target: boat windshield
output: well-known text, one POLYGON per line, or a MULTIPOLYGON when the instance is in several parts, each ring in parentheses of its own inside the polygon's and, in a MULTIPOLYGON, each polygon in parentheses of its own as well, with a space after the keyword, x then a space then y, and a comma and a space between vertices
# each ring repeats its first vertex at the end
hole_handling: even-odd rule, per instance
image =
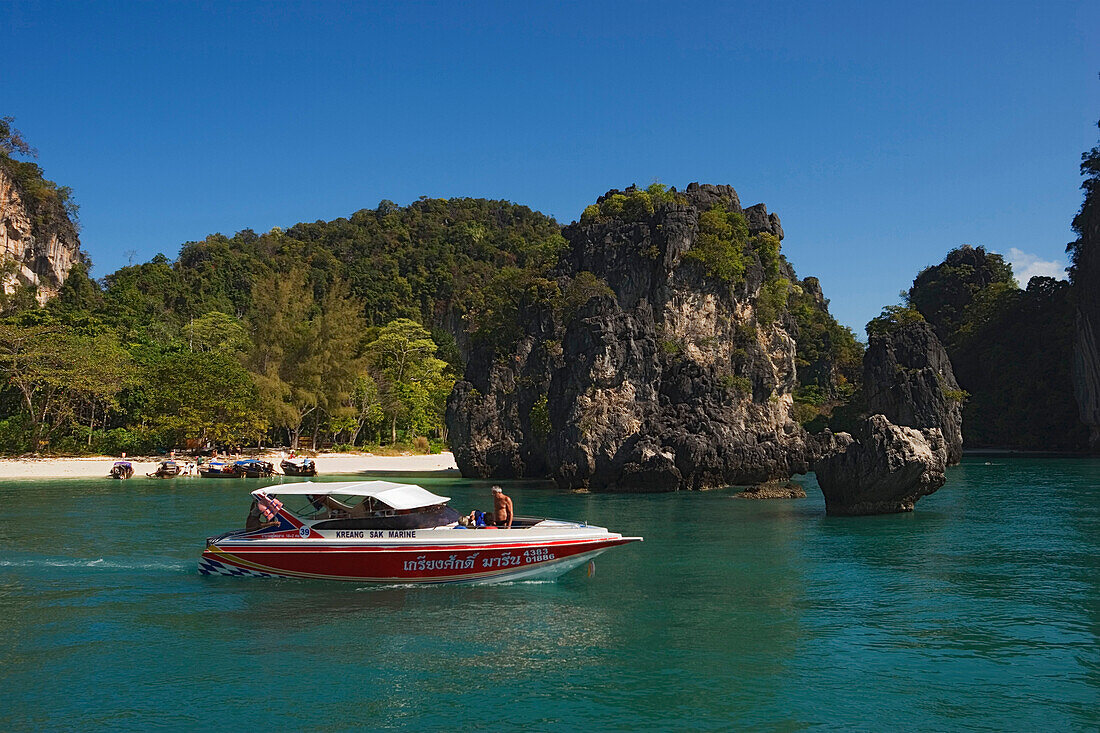
POLYGON ((333 494, 331 495, 289 495, 283 497, 284 507, 299 518, 315 520, 392 516, 420 511, 424 508, 412 510, 397 510, 375 497, 350 494, 333 494))

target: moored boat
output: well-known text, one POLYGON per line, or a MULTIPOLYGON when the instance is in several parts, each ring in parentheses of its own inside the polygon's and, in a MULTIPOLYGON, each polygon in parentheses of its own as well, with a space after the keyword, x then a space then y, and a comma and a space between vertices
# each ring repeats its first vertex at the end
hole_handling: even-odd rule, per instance
POLYGON ((243 471, 239 470, 235 464, 221 461, 211 461, 198 467, 199 475, 204 478, 242 478, 244 475, 243 471))
POLYGON ((112 467, 109 474, 111 478, 118 479, 128 479, 132 477, 134 473, 133 464, 129 461, 120 461, 115 462, 112 467))
POLYGON ((381 481, 328 483, 303 482, 259 489, 251 492, 254 500, 247 527, 208 538, 199 566, 200 574, 214 575, 305 578, 375 583, 486 583, 557 577, 615 546, 641 540, 584 523, 544 518, 514 517, 511 528, 471 528, 460 523, 460 515, 448 505, 449 498, 436 495, 418 486, 381 481))
POLYGON ((269 462, 256 459, 243 459, 235 462, 234 465, 239 473, 248 478, 261 478, 274 476, 275 472, 273 464, 269 462))
POLYGON ((172 460, 161 461, 155 472, 145 474, 151 478, 174 478, 181 473, 181 467, 176 461, 172 460))
POLYGON ((316 462, 311 458, 305 457, 300 459, 288 458, 281 461, 280 468, 285 475, 292 476, 317 476, 317 471, 316 462))

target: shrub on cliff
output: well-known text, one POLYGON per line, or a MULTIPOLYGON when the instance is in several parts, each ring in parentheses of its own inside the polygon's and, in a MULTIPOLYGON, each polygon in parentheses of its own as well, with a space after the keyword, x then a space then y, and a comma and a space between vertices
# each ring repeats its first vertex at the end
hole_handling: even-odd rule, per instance
POLYGON ((14 117, 8 116, 0 118, 0 169, 4 170, 16 184, 33 216, 35 228, 40 231, 58 230, 62 228, 76 230, 79 207, 72 198, 72 189, 44 178, 42 169, 34 162, 17 160, 14 156, 37 157, 37 151, 27 143, 20 132, 13 127, 14 117))
POLYGON ((788 297, 788 308, 794 318, 797 328, 795 336, 797 344, 796 362, 800 385, 820 390, 825 399, 820 404, 837 399, 848 399, 858 385, 862 372, 863 345, 859 343, 851 329, 838 323, 829 313, 826 300, 820 296, 820 288, 815 278, 806 278, 799 289, 788 297))
POLYGON ((878 335, 886 335, 892 333, 901 327, 925 320, 922 314, 914 308, 903 305, 890 305, 884 307, 880 315, 872 319, 866 326, 866 330, 869 336, 878 335))
POLYGON ((635 186, 630 187, 624 192, 613 192, 596 204, 586 207, 581 216, 581 223, 589 223, 598 219, 619 219, 625 222, 640 221, 654 214, 657 208, 662 205, 686 203, 686 199, 674 190, 656 182, 644 189, 640 189, 635 186))
POLYGON ((614 297, 614 292, 605 280, 588 271, 580 271, 569 282, 564 289, 559 300, 555 303, 562 323, 567 324, 571 322, 579 310, 593 298, 598 297, 614 297))
POLYGON ((696 243, 685 255, 686 259, 698 261, 703 265, 707 275, 731 284, 736 284, 743 279, 749 262, 745 252, 749 239, 749 229, 743 214, 716 205, 699 215, 699 233, 696 243))

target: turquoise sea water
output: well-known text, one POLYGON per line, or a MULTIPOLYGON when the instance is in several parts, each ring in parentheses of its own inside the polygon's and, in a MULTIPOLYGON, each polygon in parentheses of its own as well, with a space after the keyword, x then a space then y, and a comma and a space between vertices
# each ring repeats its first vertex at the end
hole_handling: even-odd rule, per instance
MULTIPOLYGON (((1079 459, 966 459, 939 493, 920 501, 914 514, 864 518, 828 518, 812 476, 804 479, 809 499, 761 502, 732 499, 730 491, 634 496, 571 494, 532 484, 509 485, 519 513, 588 520, 646 540, 601 555, 592 577, 582 568, 552 582, 492 586, 372 587, 304 581, 204 578, 195 569, 205 536, 242 524, 254 480, 9 481, 0 490, 0 729, 408 729, 655 730, 1095 730, 1100 727, 1100 462, 1079 459)), ((489 504, 486 483, 420 478, 461 510, 489 504)))

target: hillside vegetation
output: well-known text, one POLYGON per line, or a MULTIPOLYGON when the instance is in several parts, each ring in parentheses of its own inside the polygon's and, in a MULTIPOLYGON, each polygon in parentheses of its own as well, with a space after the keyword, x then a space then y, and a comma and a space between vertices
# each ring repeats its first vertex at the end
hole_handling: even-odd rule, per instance
MULTIPOLYGON (((176 258, 160 255, 93 280, 82 262, 74 265, 58 295, 40 309, 26 287, 0 306, 0 451, 145 453, 192 445, 295 444, 306 436, 315 444, 371 445, 447 439, 443 418, 447 396, 475 347, 507 354, 520 334, 517 313, 536 301, 566 315, 607 285, 560 274, 567 245, 556 220, 511 202, 469 198, 421 199, 404 207, 385 201, 341 219, 298 224, 261 233, 214 234, 183 245, 176 258)), ((693 255, 708 272, 736 286, 748 262, 763 263, 769 318, 791 321, 806 381, 798 396, 806 420, 826 408, 858 376, 859 343, 829 315, 813 277, 804 289, 780 275, 779 239, 766 233, 748 238, 743 216, 715 208, 700 223, 703 247, 693 255)), ((15 158, 33 152, 6 118, 1 162, 26 178, 42 210, 67 217, 76 211, 69 190, 44 180, 37 166, 15 158)), ((646 189, 633 188, 585 209, 582 219, 648 217, 659 207, 682 205, 683 195, 656 183, 646 189)))

